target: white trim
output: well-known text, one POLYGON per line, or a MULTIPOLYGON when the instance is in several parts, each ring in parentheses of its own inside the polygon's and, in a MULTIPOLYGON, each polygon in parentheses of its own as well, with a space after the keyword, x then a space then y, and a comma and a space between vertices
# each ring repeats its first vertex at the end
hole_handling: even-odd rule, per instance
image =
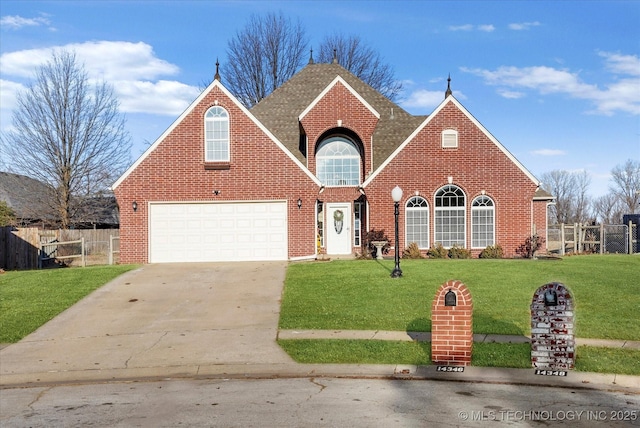
POLYGON ((318 255, 317 254, 312 254, 314 255, 303 256, 291 257, 290 256, 289 261, 297 261, 314 260, 316 259, 318 255))
POLYGON ((195 108, 214 88, 218 88, 270 139, 302 170, 306 173, 309 178, 319 186, 322 184, 319 181, 279 140, 238 101, 218 80, 214 80, 189 106, 164 132, 120 177, 111 187, 111 190, 115 190, 156 148, 161 143, 167 138, 170 134, 195 108))
POLYGON ((298 117, 300 122, 315 106, 333 87, 340 83, 353 95, 377 118, 379 119, 380 115, 368 102, 345 81, 341 76, 337 76, 324 90, 320 93, 298 117))
POLYGON ((367 186, 409 143, 413 141, 417 134, 428 125, 447 104, 451 102, 484 133, 486 137, 490 139, 534 184, 540 186, 540 181, 519 161, 465 108, 453 96, 449 96, 419 125, 403 143, 398 146, 394 152, 362 183, 363 187, 367 186))

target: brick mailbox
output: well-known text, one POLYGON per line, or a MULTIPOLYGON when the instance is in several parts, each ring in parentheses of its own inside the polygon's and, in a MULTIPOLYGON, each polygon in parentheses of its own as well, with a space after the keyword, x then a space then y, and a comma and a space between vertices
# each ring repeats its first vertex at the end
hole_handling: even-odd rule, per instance
POLYGON ((572 296, 568 289, 561 283, 549 283, 537 289, 533 297, 531 307, 531 361, 534 368, 554 370, 565 370, 574 368, 575 358, 574 314, 574 305, 572 296))
POLYGON ((472 299, 469 291, 465 285, 459 281, 452 280, 443 284, 438 290, 433 301, 431 317, 432 323, 431 355, 432 361, 436 364, 462 366, 470 365, 471 361, 473 341, 472 326, 472 299))

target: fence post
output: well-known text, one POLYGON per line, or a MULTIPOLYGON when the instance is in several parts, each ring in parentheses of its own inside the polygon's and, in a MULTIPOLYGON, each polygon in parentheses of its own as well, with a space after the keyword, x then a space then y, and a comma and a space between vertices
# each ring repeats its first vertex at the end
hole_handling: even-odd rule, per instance
POLYGON ((109 250, 108 261, 109 265, 112 265, 113 263, 113 237, 114 236, 110 235, 109 240, 109 250))
POLYGON ((563 256, 565 255, 565 232, 564 227, 565 229, 565 224, 563 223, 561 223, 561 229, 560 238, 561 244, 560 255, 563 256))
POLYGON ((578 254, 579 245, 580 237, 580 229, 578 225, 578 223, 574 223, 574 254, 578 254))
POLYGON ((605 241, 604 243, 605 238, 604 231, 604 225, 602 222, 600 225, 600 254, 604 254, 604 249, 605 241))
POLYGON ((633 224, 631 220, 629 220, 628 225, 628 254, 632 254, 634 253, 633 240, 633 224))
POLYGON ((85 240, 84 236, 82 237, 81 238, 81 253, 82 267, 86 267, 85 252, 85 240))

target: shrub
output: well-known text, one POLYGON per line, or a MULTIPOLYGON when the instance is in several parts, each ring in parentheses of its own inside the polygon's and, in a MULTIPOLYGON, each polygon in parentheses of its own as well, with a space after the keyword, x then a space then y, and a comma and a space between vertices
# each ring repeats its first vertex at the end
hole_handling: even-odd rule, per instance
POLYGON ((449 258, 454 259, 469 259, 471 258, 471 254, 470 250, 467 249, 457 245, 458 244, 454 244, 449 250, 448 254, 449 258))
POLYGON ((504 255, 502 247, 498 244, 492 246, 488 246, 480 253, 479 258, 490 259, 499 259, 503 258, 504 255))
POLYGON ((441 243, 437 242, 428 250, 427 255, 431 258, 437 258, 439 259, 448 258, 448 251, 443 247, 441 243))
POLYGON ((402 256, 403 259, 423 259, 424 257, 421 252, 416 242, 411 242, 408 247, 403 251, 402 256))
POLYGON ((544 238, 543 238, 535 234, 533 236, 527 237, 525 241, 521 246, 516 249, 516 253, 520 255, 525 258, 534 258, 536 253, 541 247, 544 242, 544 238))

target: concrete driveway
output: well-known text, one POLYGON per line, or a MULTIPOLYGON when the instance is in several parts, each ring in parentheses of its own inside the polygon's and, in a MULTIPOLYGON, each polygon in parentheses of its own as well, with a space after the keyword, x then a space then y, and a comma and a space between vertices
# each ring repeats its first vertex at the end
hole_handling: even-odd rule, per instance
POLYGON ((0 350, 0 384, 9 384, 54 381, 75 381, 91 379, 114 379, 185 374, 202 374, 202 366, 232 366, 258 364, 291 364, 292 360, 276 343, 280 302, 287 262, 168 264, 147 265, 121 276, 90 295, 21 341, 0 350))

